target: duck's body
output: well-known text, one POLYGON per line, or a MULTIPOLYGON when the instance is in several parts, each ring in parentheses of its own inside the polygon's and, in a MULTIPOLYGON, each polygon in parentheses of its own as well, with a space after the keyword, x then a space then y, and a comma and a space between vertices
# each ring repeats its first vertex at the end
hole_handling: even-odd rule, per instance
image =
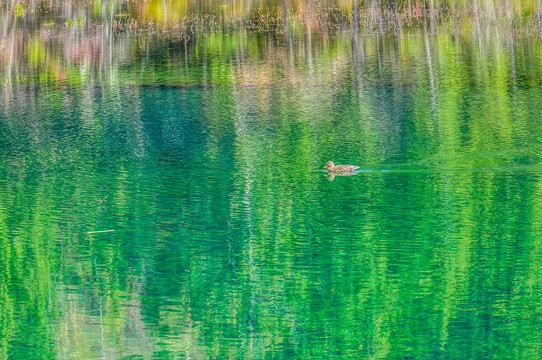
POLYGON ((360 168, 358 167, 360 166, 348 165, 336 165, 331 161, 329 161, 324 168, 328 170, 330 172, 352 172, 360 168))

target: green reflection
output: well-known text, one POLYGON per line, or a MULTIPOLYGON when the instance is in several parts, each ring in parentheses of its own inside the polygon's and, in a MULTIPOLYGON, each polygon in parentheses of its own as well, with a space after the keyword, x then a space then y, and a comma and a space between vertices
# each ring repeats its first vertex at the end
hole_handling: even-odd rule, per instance
POLYGON ((540 351, 541 240, 540 113, 540 41, 530 37, 475 38, 443 30, 438 36, 423 32, 389 36, 349 33, 333 38, 293 36, 289 44, 279 36, 241 32, 215 33, 190 40, 72 33, 50 38, 37 34, 6 37, 7 56, 2 52, 0 111, 0 353, 2 358, 309 358, 447 358, 537 358, 540 351), (360 164, 362 173, 329 181, 321 169, 328 160, 360 164))

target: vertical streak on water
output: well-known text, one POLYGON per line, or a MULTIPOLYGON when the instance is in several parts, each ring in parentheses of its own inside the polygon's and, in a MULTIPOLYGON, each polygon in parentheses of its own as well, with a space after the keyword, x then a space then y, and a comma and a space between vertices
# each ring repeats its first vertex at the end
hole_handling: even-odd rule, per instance
POLYGON ((99 309, 100 319, 100 331, 101 339, 100 337, 101 343, 101 352, 104 360, 105 358, 106 360, 104 336, 105 331, 103 323, 103 319, 102 302, 103 299, 100 299, 100 305, 99 309))
POLYGON ((424 40, 425 38, 425 46, 427 62, 429 77, 430 83, 431 99, 431 103, 433 115, 436 115, 436 95, 435 80, 433 72, 432 63, 431 51, 429 41, 429 37, 427 31, 427 27, 425 27, 424 40))
POLYGON ((248 247, 248 254, 249 260, 248 264, 249 270, 249 275, 251 291, 250 301, 249 316, 250 350, 250 357, 252 360, 254 353, 254 334, 255 330, 254 325, 254 310, 256 302, 253 284, 256 282, 254 271, 254 266, 252 252, 253 254, 253 238, 254 238, 252 230, 252 210, 250 204, 251 182, 249 174, 247 174, 245 186, 245 199, 247 206, 247 220, 249 236, 248 247))
POLYGON ((429 3, 429 8, 430 24, 430 28, 431 34, 434 34, 435 30, 434 15, 435 17, 434 4, 434 0, 430 0, 429 3))
POLYGON ((377 51, 376 50, 377 55, 379 72, 381 73, 382 71, 381 51, 380 50, 380 39, 379 34, 376 34, 375 37, 376 41, 376 45, 377 51))
MULTIPOLYGON (((105 31, 105 27, 102 22, 102 25, 100 29, 101 32, 100 39, 101 44, 100 49, 100 63, 98 68, 100 73, 100 77, 103 74, 104 70, 103 65, 104 67, 104 43, 105 31)), ((105 5, 102 5, 102 12, 104 9, 105 5)))
MULTIPOLYGON (((191 299, 190 295, 187 299, 188 302, 187 307, 187 319, 188 329, 187 333, 189 334, 193 334, 193 328, 194 322, 192 319, 192 310, 191 299)), ((190 350, 190 342, 187 342, 185 349, 186 358, 187 360, 191 359, 190 350)))
POLYGON ((6 79, 6 85, 9 86, 11 85, 11 75, 12 71, 13 61, 15 54, 14 45, 15 47, 15 42, 16 22, 16 16, 14 13, 14 18, 12 28, 12 33, 10 51, 10 58, 8 66, 8 71, 6 79))
POLYGON ((246 206, 246 221, 248 232, 248 269, 249 275, 250 297, 250 304, 248 314, 248 328, 250 341, 249 345, 250 351, 249 359, 254 358, 255 325, 254 323, 255 319, 254 310, 256 306, 256 295, 254 291, 254 285, 256 282, 253 254, 253 243, 254 235, 252 230, 253 228, 252 211, 251 192, 252 194, 251 184, 253 180, 250 177, 250 168, 248 168, 245 174, 245 178, 243 202, 246 206))
POLYGON ((385 33, 384 32, 383 25, 383 17, 381 16, 382 14, 381 3, 379 3, 378 9, 379 17, 378 15, 379 21, 379 29, 381 34, 385 33))
POLYGON ((5 51, 8 41, 7 42, 8 31, 9 27, 8 26, 9 21, 8 16, 8 12, 4 11, 2 15, 2 21, 4 26, 3 27, 1 37, 0 51, 5 51))
POLYGON ((313 67, 312 54, 312 35, 310 25, 308 21, 307 22, 306 26, 307 30, 307 40, 306 38, 307 46, 307 60, 309 68, 312 72, 313 67))
MULTIPOLYGON (((185 34, 184 41, 184 49, 185 65, 185 69, 189 68, 188 67, 188 55, 187 44, 188 40, 185 34)), ((148 59, 148 51, 149 47, 148 43, 149 43, 147 40, 146 45, 146 55, 148 59)))
POLYGON ((245 206, 245 223, 248 230, 248 275, 250 290, 250 298, 248 312, 248 316, 249 348, 250 354, 247 358, 254 359, 255 324, 254 325, 255 318, 254 314, 256 305, 256 296, 253 285, 256 283, 256 278, 253 255, 253 238, 254 240, 252 212, 253 213, 251 197, 252 191, 252 180, 250 174, 252 167, 250 163, 250 159, 249 154, 246 154, 242 144, 247 130, 247 123, 243 121, 246 115, 239 99, 245 98, 235 91, 236 115, 235 128, 238 145, 240 148, 242 164, 244 171, 244 185, 242 202, 245 206))
POLYGON ((478 1, 476 0, 474 0, 474 7, 475 17, 477 32, 477 36, 479 44, 479 48, 480 52, 482 51, 482 47, 481 38, 482 37, 481 32, 479 16, 478 1))
POLYGON ((354 62, 354 66, 357 71, 359 59, 359 20, 358 15, 357 0, 352 0, 353 8, 353 15, 351 33, 351 39, 352 53, 354 62))
MULTIPOLYGON (((69 306, 69 321, 73 322, 73 324, 71 324, 71 326, 75 333, 75 328, 77 325, 76 315, 77 311, 74 311, 74 308, 71 293, 69 293, 67 297, 67 299, 69 306)), ((65 326, 66 330, 67 332, 68 330, 68 325, 65 326)), ((66 338, 68 339, 68 334, 66 334, 66 338)))
POLYGON ((282 9, 283 19, 284 25, 283 23, 284 35, 283 35, 287 51, 287 55, 291 63, 293 63, 293 53, 292 44, 290 39, 289 26, 289 22, 288 11, 287 0, 282 0, 282 9))
POLYGON ((113 28, 113 20, 114 6, 114 2, 111 2, 110 11, 110 23, 108 27, 109 29, 109 68, 110 76, 112 76, 112 53, 113 49, 112 48, 113 28))
POLYGON ((514 43, 512 32, 510 32, 510 34, 508 38, 509 42, 508 47, 509 47, 510 67, 510 72, 511 70, 513 88, 517 90, 516 75, 515 52, 514 43))
POLYGON ((359 30, 358 23, 357 0, 352 0, 353 4, 354 14, 353 14, 351 42, 353 62, 354 72, 356 82, 355 84, 355 88, 357 92, 358 108, 359 109, 360 96, 359 92, 361 85, 361 78, 360 73, 361 69, 358 67, 360 66, 359 61, 359 30))
MULTIPOLYGON (((486 37, 489 38, 490 36, 490 28, 491 22, 494 18, 494 9, 491 3, 493 1, 491 0, 486 0, 486 17, 489 17, 489 21, 485 21, 486 37)), ((497 28, 495 27, 496 34, 497 38, 497 43, 499 38, 499 37, 497 28)))

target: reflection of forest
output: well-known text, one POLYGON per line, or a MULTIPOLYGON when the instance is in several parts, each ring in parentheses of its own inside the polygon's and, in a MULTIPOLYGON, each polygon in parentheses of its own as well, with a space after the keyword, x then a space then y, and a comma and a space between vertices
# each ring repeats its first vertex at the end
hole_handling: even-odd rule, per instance
POLYGON ((342 353, 345 359, 359 353, 381 359, 392 353, 402 357, 476 350, 484 345, 504 359, 511 353, 533 358, 539 350, 536 334, 541 279, 539 226, 542 218, 536 201, 542 184, 538 173, 541 103, 538 64, 532 62, 541 45, 535 40, 479 42, 449 37, 360 38, 354 57, 350 38, 293 42, 292 53, 271 38, 249 39, 242 36, 214 35, 192 41, 187 49, 123 37, 105 45, 94 37, 74 39, 63 42, 15 37, 6 43, 15 53, 4 56, 0 111, 2 159, 0 205, 0 330, 4 354, 14 352, 26 358, 65 356, 92 358, 100 352, 110 357, 161 353, 163 358, 178 356, 188 349, 192 356, 263 358, 267 351, 303 356, 342 353), (405 175, 376 174, 335 180, 332 191, 323 175, 312 172, 328 160, 342 156, 376 169, 398 165, 405 175), (90 230, 116 230, 110 233, 86 234, 90 230))
MULTIPOLYGON (((395 64, 394 78, 388 81, 412 84, 417 70, 428 75, 434 89, 434 78, 440 67, 453 68, 457 56, 470 57, 474 64, 462 74, 467 81, 488 80, 491 75, 480 71, 475 63, 495 60, 506 66, 499 71, 511 71, 512 78, 539 83, 540 68, 528 63, 523 65, 515 59, 536 56, 541 46, 526 36, 514 36, 518 23, 528 32, 538 31, 536 5, 542 2, 508 1, 491 9, 492 1, 480 2, 479 17, 476 21, 453 19, 447 16, 431 25, 424 20, 416 26, 395 26, 382 33, 352 28, 350 22, 361 24, 374 21, 364 13, 355 18, 350 11, 374 6, 382 8, 393 3, 374 1, 365 3, 339 2, 322 2, 317 6, 336 6, 347 9, 345 32, 331 36, 322 20, 309 14, 301 15, 302 11, 318 11, 298 1, 286 3, 286 8, 300 12, 289 14, 290 26, 286 27, 281 14, 270 26, 279 27, 280 32, 254 32, 243 25, 231 31, 225 22, 202 14, 217 8, 215 2, 176 1, 114 2, 94 2, 92 6, 54 6, 45 13, 43 3, 21 18, 7 8, 3 10, 0 43, 0 81, 30 84, 55 83, 61 85, 67 82, 86 83, 92 78, 117 77, 116 81, 150 85, 185 86, 200 82, 203 75, 207 81, 224 83, 250 81, 268 85, 284 68, 292 84, 301 84, 304 80, 297 70, 316 61, 349 64, 351 58, 357 66, 382 66, 383 61, 395 64), (114 31, 132 24, 128 18, 138 19, 135 24, 148 23, 144 14, 162 11, 163 5, 180 10, 170 10, 172 20, 161 34, 156 15, 151 15, 153 35, 132 36, 137 33, 114 31), (520 21, 493 21, 490 17, 504 10, 532 15, 520 21), (211 22, 219 27, 220 31, 204 31, 211 22), (188 16, 183 12, 198 14, 206 19, 188 16), (260 59, 270 59, 266 64, 260 59), (239 66, 231 66, 240 60, 239 66), (169 76, 154 76, 158 73, 169 76), (211 68, 213 73, 205 74, 211 68)), ((265 2, 265 10, 261 10, 262 3, 255 1, 231 1, 223 12, 236 18, 235 11, 257 11, 262 19, 282 11, 281 2, 265 2)), ((463 2, 435 2, 433 8, 461 9, 463 2)), ((412 1, 395 2, 397 8, 411 7, 412 1)), ((380 77, 362 80, 381 81, 380 77)), ((376 75, 363 72, 363 77, 376 75)), ((337 72, 343 69, 334 65, 337 72)))

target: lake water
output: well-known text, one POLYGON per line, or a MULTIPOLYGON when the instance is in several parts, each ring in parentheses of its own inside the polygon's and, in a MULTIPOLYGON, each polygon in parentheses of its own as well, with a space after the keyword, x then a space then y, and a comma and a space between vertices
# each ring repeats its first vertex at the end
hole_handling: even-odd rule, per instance
POLYGON ((310 36, 221 32, 184 40, 129 34, 113 34, 78 28, 27 30, 21 22, 3 33, 0 72, 0 358, 19 359, 484 359, 538 359, 542 351, 542 72, 542 41, 533 37, 490 36, 478 37, 420 30, 387 35, 348 31, 310 36), (352 176, 329 176, 322 168, 329 161, 359 165, 362 171, 352 176))

